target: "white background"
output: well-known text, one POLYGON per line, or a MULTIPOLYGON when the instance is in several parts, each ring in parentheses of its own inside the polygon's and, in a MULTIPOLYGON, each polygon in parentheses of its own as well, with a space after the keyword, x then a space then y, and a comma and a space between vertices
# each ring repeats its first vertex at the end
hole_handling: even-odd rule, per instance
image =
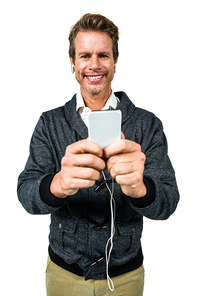
POLYGON ((3 295, 45 295, 45 269, 47 257, 48 237, 50 216, 32 216, 25 211, 17 200, 16 189, 18 175, 23 169, 27 159, 30 139, 35 126, 42 112, 65 104, 79 88, 71 73, 68 55, 68 36, 70 28, 85 12, 100 13, 113 20, 120 30, 120 40, 119 44, 120 54, 116 75, 113 84, 113 91, 124 90, 137 106, 150 110, 162 120, 169 145, 169 155, 176 172, 181 200, 175 213, 168 221, 151 221, 144 218, 143 247, 145 259, 146 278, 144 296, 197 295, 196 276, 197 255, 196 216, 197 197, 196 190, 196 138, 197 60, 197 14, 196 1, 187 0, 115 1, 96 1, 36 0, 32 1, 24 0, 13 1, 5 0, 0 3, 0 50, 1 146, 1 212, 0 216, 1 238, 0 248, 1 288, 3 295))

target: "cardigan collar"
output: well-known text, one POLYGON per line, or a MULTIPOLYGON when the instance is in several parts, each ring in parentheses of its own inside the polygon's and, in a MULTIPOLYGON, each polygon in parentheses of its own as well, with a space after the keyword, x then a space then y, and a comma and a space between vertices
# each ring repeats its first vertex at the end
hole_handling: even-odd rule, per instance
MULTIPOLYGON (((88 129, 87 127, 76 110, 77 103, 76 94, 75 94, 70 101, 67 102, 64 107, 65 116, 67 120, 74 130, 80 135, 82 139, 84 139, 88 137, 88 129)), ((131 117, 135 109, 135 106, 124 92, 115 92, 115 95, 120 101, 116 109, 121 110, 122 112, 122 124, 129 118, 131 117)))

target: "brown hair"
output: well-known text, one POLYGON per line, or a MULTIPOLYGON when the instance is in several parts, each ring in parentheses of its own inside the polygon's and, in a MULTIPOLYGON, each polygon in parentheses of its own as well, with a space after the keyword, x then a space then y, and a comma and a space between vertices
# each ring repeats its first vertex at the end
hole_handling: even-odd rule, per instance
POLYGON ((92 14, 88 13, 88 14, 83 15, 77 23, 71 28, 69 36, 69 40, 70 44, 69 49, 69 55, 73 60, 74 63, 75 61, 75 40, 77 35, 79 31, 84 31, 82 32, 89 31, 98 31, 106 33, 110 36, 112 40, 113 56, 115 63, 117 59, 119 54, 118 50, 118 46, 119 34, 118 27, 111 21, 105 17, 99 14, 92 14))

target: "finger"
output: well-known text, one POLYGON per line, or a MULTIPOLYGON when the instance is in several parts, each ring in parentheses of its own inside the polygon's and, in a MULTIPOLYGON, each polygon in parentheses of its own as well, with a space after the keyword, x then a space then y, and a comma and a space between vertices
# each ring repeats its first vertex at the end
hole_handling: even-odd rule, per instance
POLYGON ((68 185, 65 181, 64 185, 66 189, 65 191, 66 191, 67 196, 72 195, 73 195, 73 192, 77 191, 82 188, 88 188, 94 186, 95 182, 94 180, 84 179, 72 178, 67 180, 69 184, 69 188, 68 185))
POLYGON ((124 141, 125 137, 125 136, 123 132, 121 130, 121 139, 123 139, 124 141))
POLYGON ((108 163, 112 164, 112 165, 119 162, 123 163, 126 162, 131 162, 135 161, 139 157, 137 152, 133 152, 131 153, 118 154, 113 156, 112 156, 108 159, 108 163))
POLYGON ((127 153, 125 154, 121 154, 110 157, 107 161, 106 166, 106 170, 109 172, 114 165, 120 163, 125 163, 129 162, 129 163, 133 161, 134 159, 132 153, 127 153))
POLYGON ((117 163, 111 167, 110 171, 109 169, 110 175, 114 178, 118 177, 116 176, 124 175, 125 178, 127 174, 128 175, 137 172, 140 174, 143 174, 144 169, 144 165, 143 162, 134 162, 130 163, 117 163))
POLYGON ((100 172, 92 168, 77 167, 73 167, 73 168, 69 170, 69 177, 70 179, 77 178, 75 179, 90 180, 95 181, 99 179, 101 174, 100 173, 100 172))
POLYGON ((117 163, 114 165, 110 167, 112 168, 108 171, 110 171, 110 175, 114 178, 118 175, 123 175, 132 173, 134 170, 134 169, 131 163, 117 163))
POLYGON ((131 186, 129 187, 133 188, 136 188, 143 180, 143 174, 142 174, 138 171, 134 171, 134 172, 129 174, 123 175, 117 175, 115 178, 116 182, 121 185, 131 186))
POLYGON ((103 151, 100 146, 92 142, 87 139, 86 139, 74 143, 70 145, 66 148, 66 154, 81 154, 88 153, 96 155, 99 157, 102 157, 103 155, 103 151))
POLYGON ((121 154, 116 155, 109 158, 106 165, 106 169, 109 171, 112 169, 110 168, 116 164, 120 163, 125 165, 127 163, 131 163, 131 164, 135 162, 142 162, 143 165, 145 161, 145 154, 139 151, 136 152, 121 154))
POLYGON ((106 164, 104 160, 92 154, 73 154, 71 155, 65 155, 62 159, 62 166, 65 167, 71 167, 73 166, 78 167, 90 167, 95 169, 101 171, 105 169, 106 164))
POLYGON ((132 141, 128 140, 120 140, 113 143, 106 147, 105 151, 104 149, 104 154, 106 158, 108 158, 114 155, 120 154, 123 153, 127 153, 137 151, 141 151, 141 146, 138 144, 132 141))

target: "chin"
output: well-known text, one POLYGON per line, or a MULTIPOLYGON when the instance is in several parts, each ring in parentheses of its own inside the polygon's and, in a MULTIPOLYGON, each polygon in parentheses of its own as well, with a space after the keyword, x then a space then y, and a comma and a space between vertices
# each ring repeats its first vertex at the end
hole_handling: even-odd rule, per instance
POLYGON ((95 88, 87 87, 83 85, 81 85, 84 90, 90 94, 94 95, 98 95, 104 92, 109 86, 109 84, 106 85, 99 88, 95 88))

